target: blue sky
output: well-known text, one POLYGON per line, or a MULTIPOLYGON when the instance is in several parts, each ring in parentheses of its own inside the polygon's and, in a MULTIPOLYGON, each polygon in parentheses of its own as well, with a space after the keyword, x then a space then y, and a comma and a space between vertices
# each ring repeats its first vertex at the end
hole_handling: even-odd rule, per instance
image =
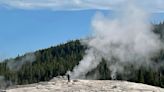
POLYGON ((94 16, 95 11, 55 11, 39 10, 35 11, 23 10, 0 10, 0 44, 1 42, 0 48, 1 54, 6 57, 15 56, 19 54, 22 54, 26 52, 34 51, 40 49, 45 48, 74 39, 79 39, 89 35, 90 29, 90 24, 93 14, 94 16))
MULTIPOLYGON (((115 15, 111 12, 107 11, 113 11, 114 8, 115 10, 115 5, 119 2, 126 1, 124 0, 115 0, 115 2, 111 3, 107 0, 103 0, 103 2, 91 0, 69 0, 72 2, 68 2, 68 0, 63 0, 63 2, 60 2, 60 0, 46 0, 48 1, 40 0, 0 0, 0 54, 0 58, 1 60, 6 58, 13 57, 17 56, 18 54, 21 55, 25 53, 34 51, 52 46, 69 41, 70 40, 83 38, 90 35, 91 29, 91 21, 96 12, 98 11, 106 13, 109 13, 112 18, 115 15), (112 7, 107 7, 110 5, 112 7)), ((164 20, 163 6, 159 6, 164 0, 156 0, 160 2, 153 4, 152 6, 152 0, 149 0, 150 5, 154 8, 149 9, 149 11, 152 11, 152 16, 150 20, 151 22, 155 22, 156 23, 160 21, 164 20), (153 11, 158 11, 156 12, 153 11)))

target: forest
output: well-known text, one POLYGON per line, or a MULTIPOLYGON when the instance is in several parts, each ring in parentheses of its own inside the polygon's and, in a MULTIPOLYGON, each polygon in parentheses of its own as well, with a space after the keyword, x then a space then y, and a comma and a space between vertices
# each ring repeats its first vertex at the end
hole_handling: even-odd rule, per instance
MULTIPOLYGON (((66 43, 55 46, 50 47, 50 48, 39 50, 35 52, 26 54, 21 56, 18 55, 16 58, 8 59, 7 59, 0 63, 0 86, 7 87, 11 85, 19 85, 28 84, 51 80, 54 77, 59 76, 63 76, 68 70, 72 71, 75 66, 79 64, 79 62, 83 57, 85 55, 85 51, 87 48, 87 46, 81 45, 80 40, 76 40, 74 41, 70 41, 66 43), (33 56, 34 54, 35 58, 31 61, 32 60, 25 57, 29 56, 33 56)), ((160 68, 156 69, 142 67, 138 69, 137 70, 133 68, 133 65, 129 64, 126 67, 126 69, 131 71, 131 73, 130 74, 126 74, 122 73, 117 75, 117 80, 125 80, 133 82, 142 83, 156 86, 163 87, 164 89, 164 50, 161 50, 158 55, 156 55, 153 59, 154 63, 159 63, 160 61, 160 68)), ((103 80, 109 80, 111 79, 110 74, 111 74, 109 69, 108 68, 106 63, 105 63, 102 58, 102 62, 97 66, 97 68, 87 73, 86 78, 98 72, 99 76, 98 79, 103 80)), ((164 23, 159 23, 161 24, 155 25, 152 31, 157 34, 158 34, 161 40, 164 41, 164 23)))

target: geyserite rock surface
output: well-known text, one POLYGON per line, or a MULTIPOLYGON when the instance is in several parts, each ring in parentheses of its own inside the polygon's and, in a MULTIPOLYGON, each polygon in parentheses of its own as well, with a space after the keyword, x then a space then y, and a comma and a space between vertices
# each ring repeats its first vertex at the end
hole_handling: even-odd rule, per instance
POLYGON ((6 92, 164 92, 164 89, 157 87, 146 85, 144 84, 134 83, 123 81, 118 81, 102 80, 104 81, 98 80, 75 80, 68 83, 67 80, 61 79, 56 79, 49 82, 45 82, 34 84, 21 86, 17 88, 11 89, 6 90, 6 92))

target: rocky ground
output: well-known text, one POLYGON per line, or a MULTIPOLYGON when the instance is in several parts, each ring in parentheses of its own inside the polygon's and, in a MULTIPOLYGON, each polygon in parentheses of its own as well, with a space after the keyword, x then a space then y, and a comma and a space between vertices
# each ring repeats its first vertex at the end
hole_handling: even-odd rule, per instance
POLYGON ((65 79, 59 78, 55 78, 49 82, 44 82, 33 84, 21 86, 17 86, 13 88, 10 88, 6 90, 1 91, 4 92, 164 92, 164 89, 157 87, 146 85, 145 84, 133 83, 125 81, 119 81, 103 80, 73 80, 70 82, 69 82, 65 79))

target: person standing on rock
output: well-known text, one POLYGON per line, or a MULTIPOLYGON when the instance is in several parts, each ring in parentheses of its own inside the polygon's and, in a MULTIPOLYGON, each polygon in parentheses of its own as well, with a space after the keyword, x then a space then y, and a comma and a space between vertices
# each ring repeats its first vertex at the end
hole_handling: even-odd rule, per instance
POLYGON ((68 82, 70 82, 70 75, 68 73, 67 76, 68 82))
POLYGON ((68 82, 70 82, 70 72, 69 70, 66 74, 68 82))

